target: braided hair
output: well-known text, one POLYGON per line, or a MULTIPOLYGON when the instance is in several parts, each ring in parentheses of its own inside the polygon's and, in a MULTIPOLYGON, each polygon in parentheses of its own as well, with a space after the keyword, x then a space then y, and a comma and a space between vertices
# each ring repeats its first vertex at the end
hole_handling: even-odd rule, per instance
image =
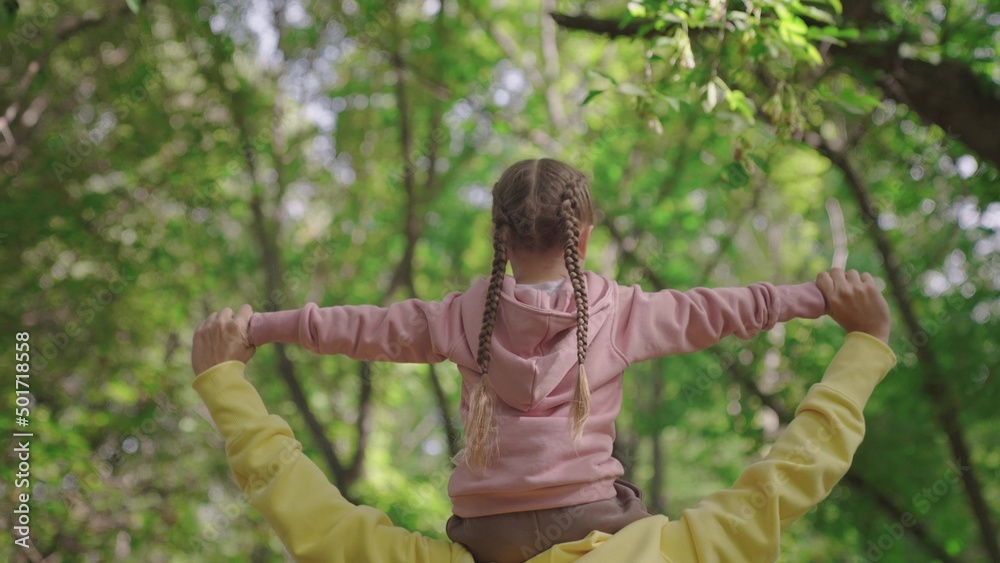
POLYGON ((571 433, 574 441, 580 437, 590 410, 590 394, 584 366, 587 352, 588 302, 586 285, 579 253, 580 232, 593 223, 593 210, 587 179, 572 167, 552 159, 523 160, 509 167, 494 186, 492 211, 494 256, 480 335, 477 362, 482 377, 472 390, 469 399, 469 413, 465 436, 466 449, 465 460, 472 467, 488 467, 497 456, 499 431, 495 415, 497 396, 489 381, 490 347, 510 248, 542 252, 562 247, 565 263, 573 289, 576 315, 578 373, 571 409, 571 433))

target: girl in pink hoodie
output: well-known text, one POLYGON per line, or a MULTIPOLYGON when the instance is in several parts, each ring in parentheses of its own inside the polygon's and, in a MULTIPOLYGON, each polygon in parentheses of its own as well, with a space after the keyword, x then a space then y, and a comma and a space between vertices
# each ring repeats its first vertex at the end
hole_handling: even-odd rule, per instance
POLYGON ((580 540, 594 529, 613 534, 633 521, 649 516, 637 488, 621 480, 624 468, 612 455, 615 421, 622 403, 622 373, 629 364, 656 357, 703 350, 731 333, 743 339, 791 318, 817 318, 824 313, 825 300, 814 283, 776 286, 762 282, 747 287, 647 293, 636 286, 626 287, 581 268, 594 220, 589 188, 584 176, 566 164, 550 159, 520 161, 507 169, 494 187, 492 204, 494 260, 490 277, 434 303, 411 299, 384 308, 365 305, 321 308, 311 303, 298 310, 253 314, 247 331, 250 343, 257 346, 272 342, 296 343, 320 354, 343 354, 356 359, 413 363, 455 362, 463 379, 460 414, 465 425, 465 446, 448 486, 454 514, 446 526, 450 539, 465 544, 478 561, 521 562, 557 543, 580 540), (509 260, 514 280, 504 274, 509 260))

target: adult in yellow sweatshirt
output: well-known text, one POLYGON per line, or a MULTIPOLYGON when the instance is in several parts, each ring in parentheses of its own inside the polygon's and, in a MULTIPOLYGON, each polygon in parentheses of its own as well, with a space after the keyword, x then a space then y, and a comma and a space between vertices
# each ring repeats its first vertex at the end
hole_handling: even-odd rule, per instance
MULTIPOLYGON (((715 492, 673 521, 661 515, 639 520, 612 535, 596 531, 579 541, 557 545, 531 559, 529 563, 674 562, 737 562, 772 561, 778 556, 781 531, 825 498, 848 469, 864 434, 863 408, 874 389, 896 361, 888 346, 889 308, 870 275, 834 270, 817 278, 831 317, 848 331, 845 341, 820 382, 813 385, 796 411, 796 415, 764 459, 749 466, 729 489, 715 492)), ((245 364, 254 354, 242 331, 252 311, 246 305, 234 316, 230 308, 212 315, 196 330, 191 361, 197 377, 193 385, 208 407, 220 433, 225 437, 228 462, 248 501, 266 517, 297 562, 434 562, 473 563, 473 558, 461 544, 430 538, 393 525, 385 514, 375 508, 350 504, 305 455, 285 420, 269 413, 254 388, 244 377, 245 364)))

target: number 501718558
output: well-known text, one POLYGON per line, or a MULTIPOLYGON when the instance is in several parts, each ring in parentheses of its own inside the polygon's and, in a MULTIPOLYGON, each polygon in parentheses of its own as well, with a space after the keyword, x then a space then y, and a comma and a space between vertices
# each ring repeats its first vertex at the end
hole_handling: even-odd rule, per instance
POLYGON ((28 395, 30 387, 30 347, 29 343, 30 335, 26 332, 18 332, 15 336, 16 340, 15 347, 15 377, 16 401, 17 409, 16 416, 21 417, 28 417, 28 406, 30 402, 28 395))

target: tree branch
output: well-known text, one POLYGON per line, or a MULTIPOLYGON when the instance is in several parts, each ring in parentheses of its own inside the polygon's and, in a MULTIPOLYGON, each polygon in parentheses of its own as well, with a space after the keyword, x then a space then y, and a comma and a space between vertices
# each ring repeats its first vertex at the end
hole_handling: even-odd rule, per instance
POLYGON ((460 440, 459 433, 453 422, 451 415, 450 405, 442 387, 434 364, 428 364, 428 371, 440 415, 443 423, 447 441, 449 454, 452 459, 459 453, 459 444, 460 440))
POLYGON ((99 16, 85 15, 84 17, 70 21, 62 26, 56 33, 57 44, 65 41, 72 36, 85 30, 100 26, 113 20, 118 17, 129 14, 130 10, 127 6, 123 5, 118 10, 106 13, 99 16))
POLYGON ((344 481, 350 484, 360 478, 363 468, 368 440, 371 430, 371 417, 372 405, 371 401, 373 389, 371 362, 364 361, 359 363, 359 379, 360 383, 358 403, 359 411, 355 424, 356 442, 355 453, 351 463, 347 465, 344 474, 344 481))
POLYGON ((625 235, 614 225, 614 221, 609 217, 605 216, 603 224, 608 230, 624 257, 631 258, 632 262, 641 269, 645 278, 651 282, 656 288, 665 288, 666 284, 659 275, 648 266, 644 260, 640 260, 634 251, 627 249, 625 244, 626 240, 625 235))
MULTIPOLYGON (((443 130, 442 123, 443 117, 442 100, 435 97, 430 104, 429 132, 427 138, 427 157, 429 164, 425 179, 422 200, 425 201, 437 195, 439 186, 437 182, 437 161, 441 140, 443 140, 443 130)), ((436 35, 443 48, 448 44, 449 37, 448 30, 444 20, 445 10, 438 10, 435 20, 435 27, 436 35)), ((442 81, 442 68, 438 65, 433 65, 437 75, 433 77, 436 83, 442 81)), ((413 158, 413 154, 408 157, 413 158)))
POLYGON ((701 277, 704 279, 708 279, 713 270, 718 266, 725 254, 735 241, 740 228, 747 218, 758 208, 761 196, 764 190, 766 183, 765 181, 756 181, 754 189, 751 198, 751 202, 743 208, 729 231, 720 242, 717 252, 709 261, 703 269, 701 277))
MULTIPOLYGON (((286 295, 276 233, 269 230, 263 207, 263 190, 260 184, 247 114, 245 94, 230 92, 225 88, 221 73, 217 66, 203 66, 201 70, 224 94, 229 93, 229 108, 239 135, 241 155, 252 184, 250 203, 252 217, 251 230, 259 248, 265 277, 266 300, 270 309, 275 305, 271 300, 278 295, 286 295)), ((347 489, 350 484, 342 464, 337 456, 332 443, 326 436, 323 426, 311 409, 305 393, 296 375, 294 365, 288 357, 284 344, 276 343, 274 347, 279 375, 288 388, 292 400, 301 413, 311 436, 331 472, 334 482, 344 496, 350 500, 347 489)), ((226 60, 219 49, 221 38, 210 33, 212 48, 216 51, 212 61, 226 60)))
POLYGON ((482 15, 476 8, 473 3, 466 0, 459 0, 459 4, 474 17, 474 18, 494 40, 501 49, 517 66, 525 71, 529 80, 533 87, 541 91, 545 90, 545 82, 544 78, 535 65, 526 65, 524 54, 516 41, 497 27, 492 17, 482 15))
MULTIPOLYGON (((865 68, 882 72, 873 85, 882 89, 885 94, 909 105, 925 122, 937 125, 995 167, 1000 168, 1000 136, 994 133, 1000 129, 1000 97, 995 86, 986 79, 978 76, 966 64, 950 59, 944 59, 936 64, 899 55, 899 40, 882 43, 854 43, 843 46, 830 46, 829 52, 838 66, 851 67, 860 63, 865 68)), ((622 26, 618 20, 550 13, 553 20, 563 29, 583 31, 606 36, 610 38, 648 38, 673 34, 673 27, 669 25, 659 30, 652 29, 651 20, 633 20, 622 26)), ((891 22, 877 10, 872 0, 845 5, 844 19, 862 28, 881 27, 891 22)), ((824 25, 807 20, 808 25, 824 25)))
MULTIPOLYGON (((17 142, 11 125, 17 118, 23 98, 29 87, 41 69, 45 66, 55 49, 72 37, 84 31, 98 27, 110 22, 125 14, 129 13, 127 6, 122 6, 119 10, 108 12, 98 16, 87 15, 78 19, 74 19, 63 25, 55 34, 55 40, 50 46, 48 51, 42 53, 28 64, 12 100, 6 104, 6 109, 0 116, 0 133, 7 148, 0 147, 0 156, 13 155, 17 142)), ((40 119, 34 121, 37 125, 40 119)))
MULTIPOLYGON (((861 64, 865 67, 883 72, 876 82, 887 95, 907 104, 926 122, 934 124, 1000 169, 1000 137, 994 133, 1000 129, 1000 91, 988 78, 977 76, 965 63, 944 57, 936 64, 900 55, 899 48, 901 41, 897 40, 885 43, 868 44, 852 43, 832 49, 831 53, 843 60, 846 66, 861 64)), ((881 4, 872 0, 861 0, 844 4, 843 20, 860 29, 876 29, 892 25, 891 21, 883 12, 881 4)))
MULTIPOLYGON (((843 482, 849 486, 873 499, 876 505, 888 514, 892 514, 895 522, 902 520, 904 514, 910 513, 897 504, 881 489, 862 477, 852 468, 844 477, 843 482)), ((959 559, 949 554, 941 544, 935 541, 924 522, 920 520, 916 520, 913 525, 907 528, 908 533, 935 558, 945 563, 960 563, 959 559)))
POLYGON ((391 58, 397 74, 396 89, 400 143, 403 160, 403 174, 402 181, 405 195, 404 230, 406 241, 403 255, 392 277, 386 295, 388 299, 403 284, 412 277, 412 262, 416 245, 420 237, 421 224, 417 215, 415 165, 413 161, 413 140, 405 68, 399 44, 400 40, 395 11, 393 12, 394 46, 391 58))
POLYGON ((792 421, 793 417, 793 412, 786 408, 775 396, 767 394, 762 391, 750 372, 737 362, 732 361, 721 354, 713 352, 713 354, 720 363, 725 365, 725 369, 732 379, 740 385, 743 389, 759 399, 762 405, 773 411, 777 416, 780 423, 786 425, 792 421))
MULTIPOLYGON (((413 263, 416 247, 423 233, 423 227, 419 211, 421 205, 436 196, 443 184, 435 169, 440 146, 443 111, 439 97, 432 103, 427 142, 428 171, 418 192, 414 162, 418 157, 414 151, 411 116, 407 96, 406 65, 398 46, 400 39, 398 25, 393 14, 393 32, 396 45, 392 54, 392 61, 398 75, 396 87, 398 104, 398 121, 400 146, 404 161, 403 184, 405 197, 404 218, 404 234, 406 238, 404 253, 393 275, 386 297, 388 300, 396 288, 404 286, 410 298, 419 298, 413 279, 413 263)), ((447 397, 441 385, 434 364, 428 364, 428 373, 437 406, 441 416, 449 452, 451 458, 457 455, 459 441, 458 432, 453 423, 447 397)), ((447 31, 444 25, 444 10, 439 10, 435 22, 439 40, 444 41, 447 31)), ((440 84, 439 76, 430 82, 440 84)), ((450 94, 450 90, 442 86, 442 90, 450 94)))
POLYGON ((568 30, 584 31, 607 36, 612 39, 623 38, 646 38, 669 35, 673 30, 669 27, 662 30, 656 30, 649 26, 645 32, 640 35, 640 29, 645 25, 652 22, 646 20, 634 19, 623 26, 620 20, 595 18, 588 16, 573 16, 551 11, 550 15, 557 25, 568 30))
POLYGON ((558 87, 559 69, 559 53, 555 37, 556 33, 556 24, 549 18, 544 16, 556 8, 556 0, 543 0, 541 8, 542 11, 540 25, 541 44, 544 63, 545 87, 544 93, 552 123, 557 131, 567 127, 567 118, 562 103, 558 87))
POLYGON ((897 45, 852 44, 832 51, 846 59, 846 64, 860 65, 883 72, 876 82, 886 95, 907 104, 927 123, 935 124, 995 167, 1000 169, 1000 135, 995 134, 1000 128, 1000 97, 993 86, 973 73, 967 66, 954 60, 944 59, 937 64, 899 56, 897 45))
MULTIPOLYGON (((276 343, 274 347, 278 363, 278 373, 288 388, 293 402, 302 414, 309 432, 332 473, 336 485, 346 497, 346 491, 349 484, 345 471, 334 450, 333 445, 326 436, 322 425, 312 411, 303 389, 296 376, 294 366, 288 357, 284 344, 276 343)), ((267 233, 265 220, 259 198, 255 197, 250 201, 253 218, 253 232, 261 252, 265 276, 265 285, 268 297, 279 294, 282 279, 277 254, 277 248, 273 237, 267 233)))

